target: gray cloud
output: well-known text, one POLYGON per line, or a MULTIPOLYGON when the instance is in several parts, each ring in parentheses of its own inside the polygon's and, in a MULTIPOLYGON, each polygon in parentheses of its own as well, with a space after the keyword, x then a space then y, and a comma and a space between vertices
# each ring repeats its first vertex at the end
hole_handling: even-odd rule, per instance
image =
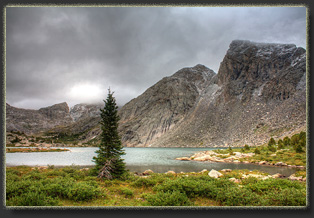
POLYGON ((231 41, 235 39, 245 39, 260 42, 292 43, 302 47, 306 47, 306 11, 304 7, 202 7, 198 8, 188 7, 183 8, 159 7, 124 7, 120 8, 108 7, 87 8, 81 7, 7 7, 6 12, 6 51, 6 101, 13 106, 35 109, 65 101, 71 106, 75 104, 85 102, 89 103, 100 102, 106 97, 109 85, 115 93, 118 103, 121 105, 136 97, 162 78, 171 75, 181 68, 193 66, 200 63, 218 72, 219 65, 223 58, 231 41))

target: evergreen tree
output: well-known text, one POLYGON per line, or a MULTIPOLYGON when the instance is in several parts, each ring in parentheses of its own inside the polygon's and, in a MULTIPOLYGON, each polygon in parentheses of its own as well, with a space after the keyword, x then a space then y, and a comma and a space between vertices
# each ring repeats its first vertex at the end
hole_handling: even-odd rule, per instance
POLYGON ((278 142, 278 149, 283 149, 284 147, 284 143, 282 139, 279 139, 278 142))
POLYGON ((290 144, 290 138, 286 136, 286 138, 285 136, 283 140, 284 146, 289 146, 290 144))
POLYGON ((299 135, 299 143, 302 147, 306 147, 306 133, 303 131, 301 131, 299 135))
POLYGON ((246 144, 245 143, 244 149, 249 151, 250 149, 250 147, 246 144))
POLYGON ((254 151, 255 154, 260 154, 260 150, 256 147, 254 151))
POLYGON ((229 149, 229 154, 232 155, 234 154, 232 149, 229 145, 228 151, 229 149))
POLYGON ((126 172, 124 160, 120 156, 125 154, 120 138, 118 134, 118 125, 119 117, 117 113, 118 108, 115 99, 109 88, 109 92, 106 100, 104 100, 105 104, 104 108, 100 109, 101 113, 101 121, 100 121, 102 133, 101 134, 101 141, 99 145, 99 150, 96 151, 98 157, 93 157, 93 161, 96 163, 95 169, 99 174, 99 178, 102 175, 109 175, 109 178, 118 178, 122 176, 126 172), (101 172, 99 171, 104 171, 105 169, 106 173, 101 172))
POLYGON ((269 147, 275 145, 276 145, 276 143, 274 139, 274 138, 271 137, 270 141, 269 139, 268 145, 269 147))
POLYGON ((296 153, 302 153, 303 151, 301 144, 298 144, 295 149, 296 153))
POLYGON ((276 141, 271 137, 271 138, 268 143, 268 147, 267 145, 268 150, 272 152, 276 152, 276 148, 274 146, 276 145, 276 141))
POLYGON ((299 143, 299 134, 296 134, 292 136, 290 142, 290 143, 293 147, 295 149, 299 143))

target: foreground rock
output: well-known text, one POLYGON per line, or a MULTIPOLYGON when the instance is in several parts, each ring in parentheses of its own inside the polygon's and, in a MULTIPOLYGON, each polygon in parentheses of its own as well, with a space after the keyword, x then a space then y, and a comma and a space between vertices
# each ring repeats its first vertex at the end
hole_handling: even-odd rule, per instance
POLYGON ((213 169, 208 173, 208 175, 213 178, 218 178, 222 176, 223 174, 213 169))

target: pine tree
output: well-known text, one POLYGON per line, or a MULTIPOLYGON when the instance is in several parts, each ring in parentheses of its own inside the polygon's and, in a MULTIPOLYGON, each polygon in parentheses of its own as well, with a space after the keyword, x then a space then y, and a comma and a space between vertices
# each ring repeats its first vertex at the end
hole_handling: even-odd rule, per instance
POLYGON ((285 136, 283 140, 284 146, 289 146, 290 144, 290 138, 286 136, 286 138, 285 136))
POLYGON ((268 145, 269 147, 275 145, 276 145, 276 143, 274 139, 274 138, 271 137, 270 141, 269 139, 268 145))
POLYGON ((106 178, 118 178, 122 176, 126 172, 124 160, 120 156, 125 154, 120 138, 118 134, 118 125, 119 117, 117 113, 118 109, 115 99, 109 88, 108 92, 109 92, 106 100, 104 100, 105 104, 104 108, 100 109, 101 113, 101 123, 100 121, 102 131, 101 136, 101 141, 99 145, 99 150, 96 151, 98 157, 93 157, 93 161, 96 163, 95 170, 100 173, 97 176, 102 177, 101 175, 110 175, 106 178), (106 170, 106 173, 102 172, 106 170))

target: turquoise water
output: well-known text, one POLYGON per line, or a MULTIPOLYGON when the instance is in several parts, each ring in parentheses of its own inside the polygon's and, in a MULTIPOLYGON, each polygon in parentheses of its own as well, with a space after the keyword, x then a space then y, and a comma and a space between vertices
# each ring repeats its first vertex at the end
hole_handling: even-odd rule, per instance
MULTIPOLYGON (((295 172, 295 169, 284 167, 263 166, 250 164, 240 164, 207 162, 185 161, 174 160, 178 157, 190 156, 197 152, 207 150, 212 150, 218 148, 125 148, 126 155, 122 156, 126 163, 127 168, 131 171, 136 172, 142 172, 148 169, 155 171, 153 172, 163 173, 172 170, 178 173, 181 172, 198 172, 204 169, 210 170, 213 169, 217 170, 226 169, 239 169, 260 170, 272 174, 279 173, 288 176, 295 172)), ((7 166, 25 165, 32 166, 45 166, 47 165, 62 166, 72 165, 87 166, 95 165, 92 161, 93 156, 97 156, 95 152, 98 148, 91 147, 87 148, 74 147, 70 147, 68 152, 46 152, 18 153, 6 153, 6 162, 7 166)))

